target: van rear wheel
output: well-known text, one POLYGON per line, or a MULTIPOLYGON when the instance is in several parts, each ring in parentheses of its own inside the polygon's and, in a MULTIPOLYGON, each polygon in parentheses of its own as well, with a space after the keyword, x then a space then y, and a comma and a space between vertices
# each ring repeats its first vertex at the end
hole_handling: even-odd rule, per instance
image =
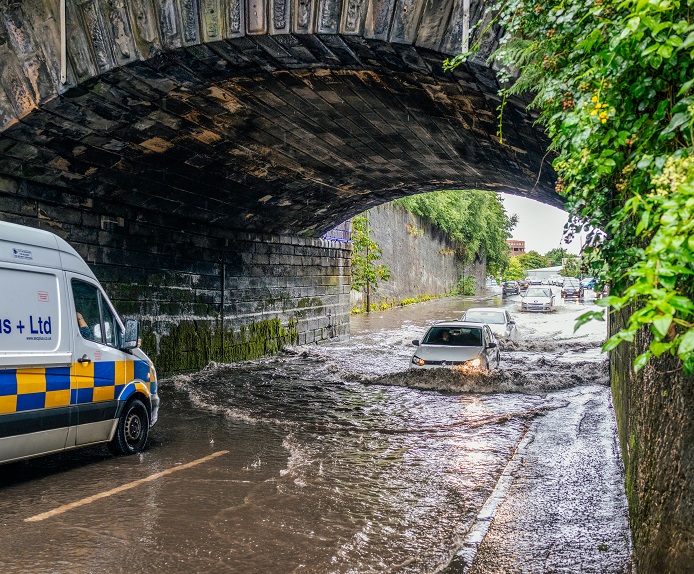
POLYGON ((148 412, 144 404, 139 400, 136 399, 127 404, 119 419, 116 432, 113 438, 108 444, 109 449, 113 454, 120 455, 126 455, 138 453, 143 451, 147 441, 149 430, 149 419, 148 412))

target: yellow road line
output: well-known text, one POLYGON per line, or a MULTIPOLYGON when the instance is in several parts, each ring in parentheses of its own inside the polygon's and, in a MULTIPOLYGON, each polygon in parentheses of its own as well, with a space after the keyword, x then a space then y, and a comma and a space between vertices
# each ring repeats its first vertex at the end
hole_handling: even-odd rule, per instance
POLYGON ((63 505, 52 510, 24 519, 25 522, 38 522, 99 500, 133 488, 145 483, 153 481, 170 474, 178 471, 188 469, 228 453, 228 450, 223 450, 179 466, 173 467, 146 477, 120 486, 113 489, 96 494, 68 504, 63 505))

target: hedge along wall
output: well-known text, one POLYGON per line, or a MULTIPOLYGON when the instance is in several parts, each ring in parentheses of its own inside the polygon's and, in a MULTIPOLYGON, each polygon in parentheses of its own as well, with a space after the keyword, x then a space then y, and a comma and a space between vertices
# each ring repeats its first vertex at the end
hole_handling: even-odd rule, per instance
MULTIPOLYGON (((690 574, 694 566, 694 377, 686 376, 673 357, 664 354, 659 360, 652 360, 639 373, 634 373, 633 366, 634 359, 648 348, 650 337, 648 332, 641 330, 633 344, 623 343, 610 352, 611 384, 626 475, 626 489, 629 502, 631 524, 638 573, 690 574)), ((629 312, 611 314, 609 330, 611 336, 624 326, 629 312)))
POLYGON ((134 211, 118 202, 99 198, 87 199, 45 186, 0 177, 0 219, 52 231, 69 242, 89 264, 122 317, 140 319, 142 327, 143 349, 151 356, 160 374, 200 369, 210 361, 231 361, 255 358, 276 352, 289 343, 304 344, 345 337, 349 335, 350 245, 334 241, 233 231, 151 211, 134 211))
MULTIPOLYGON (((486 268, 485 262, 477 262, 465 268, 460 258, 456 255, 454 244, 448 240, 446 234, 421 217, 411 214, 401 206, 391 202, 375 207, 368 211, 371 236, 379 245, 384 253, 381 262, 392 272, 389 281, 380 282, 375 293, 371 294, 371 304, 378 304, 383 301, 398 303, 404 299, 425 295, 441 295, 450 293, 461 277, 475 276, 475 287, 478 292, 484 287, 486 268)), ((352 291, 352 305, 362 304, 362 294, 352 291)))

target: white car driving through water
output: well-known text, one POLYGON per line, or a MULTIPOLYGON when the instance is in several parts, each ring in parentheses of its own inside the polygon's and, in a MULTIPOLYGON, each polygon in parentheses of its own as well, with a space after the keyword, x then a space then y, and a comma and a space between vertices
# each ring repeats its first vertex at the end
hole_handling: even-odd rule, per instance
POLYGON ((555 298, 550 287, 530 287, 521 297, 521 311, 530 311, 549 312, 553 311, 555 304, 555 298))
POLYGON ((417 349, 412 357, 410 367, 415 368, 425 368, 446 367, 458 369, 488 370, 499 366, 500 358, 500 353, 497 342, 489 326, 484 324, 456 321, 446 321, 431 326, 426 333, 421 341, 413 339, 412 343, 417 349))
POLYGON ((487 324, 496 338, 503 339, 515 339, 517 333, 516 324, 514 320, 506 310, 502 308, 486 307, 481 307, 477 308, 472 308, 465 311, 460 320, 468 322, 487 324))

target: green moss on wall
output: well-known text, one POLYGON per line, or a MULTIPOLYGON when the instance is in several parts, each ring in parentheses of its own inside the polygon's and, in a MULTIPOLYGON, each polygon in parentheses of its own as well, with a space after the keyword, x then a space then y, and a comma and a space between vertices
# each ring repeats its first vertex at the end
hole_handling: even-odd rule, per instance
POLYGON ((230 362, 249 360, 278 353, 287 345, 298 342, 297 322, 291 319, 285 328, 279 319, 270 319, 243 326, 237 334, 233 329, 221 329, 218 322, 192 320, 182 321, 173 327, 168 334, 160 337, 157 346, 157 337, 151 324, 142 323, 142 348, 154 362, 158 372, 164 375, 179 372, 200 370, 211 361, 230 362))

